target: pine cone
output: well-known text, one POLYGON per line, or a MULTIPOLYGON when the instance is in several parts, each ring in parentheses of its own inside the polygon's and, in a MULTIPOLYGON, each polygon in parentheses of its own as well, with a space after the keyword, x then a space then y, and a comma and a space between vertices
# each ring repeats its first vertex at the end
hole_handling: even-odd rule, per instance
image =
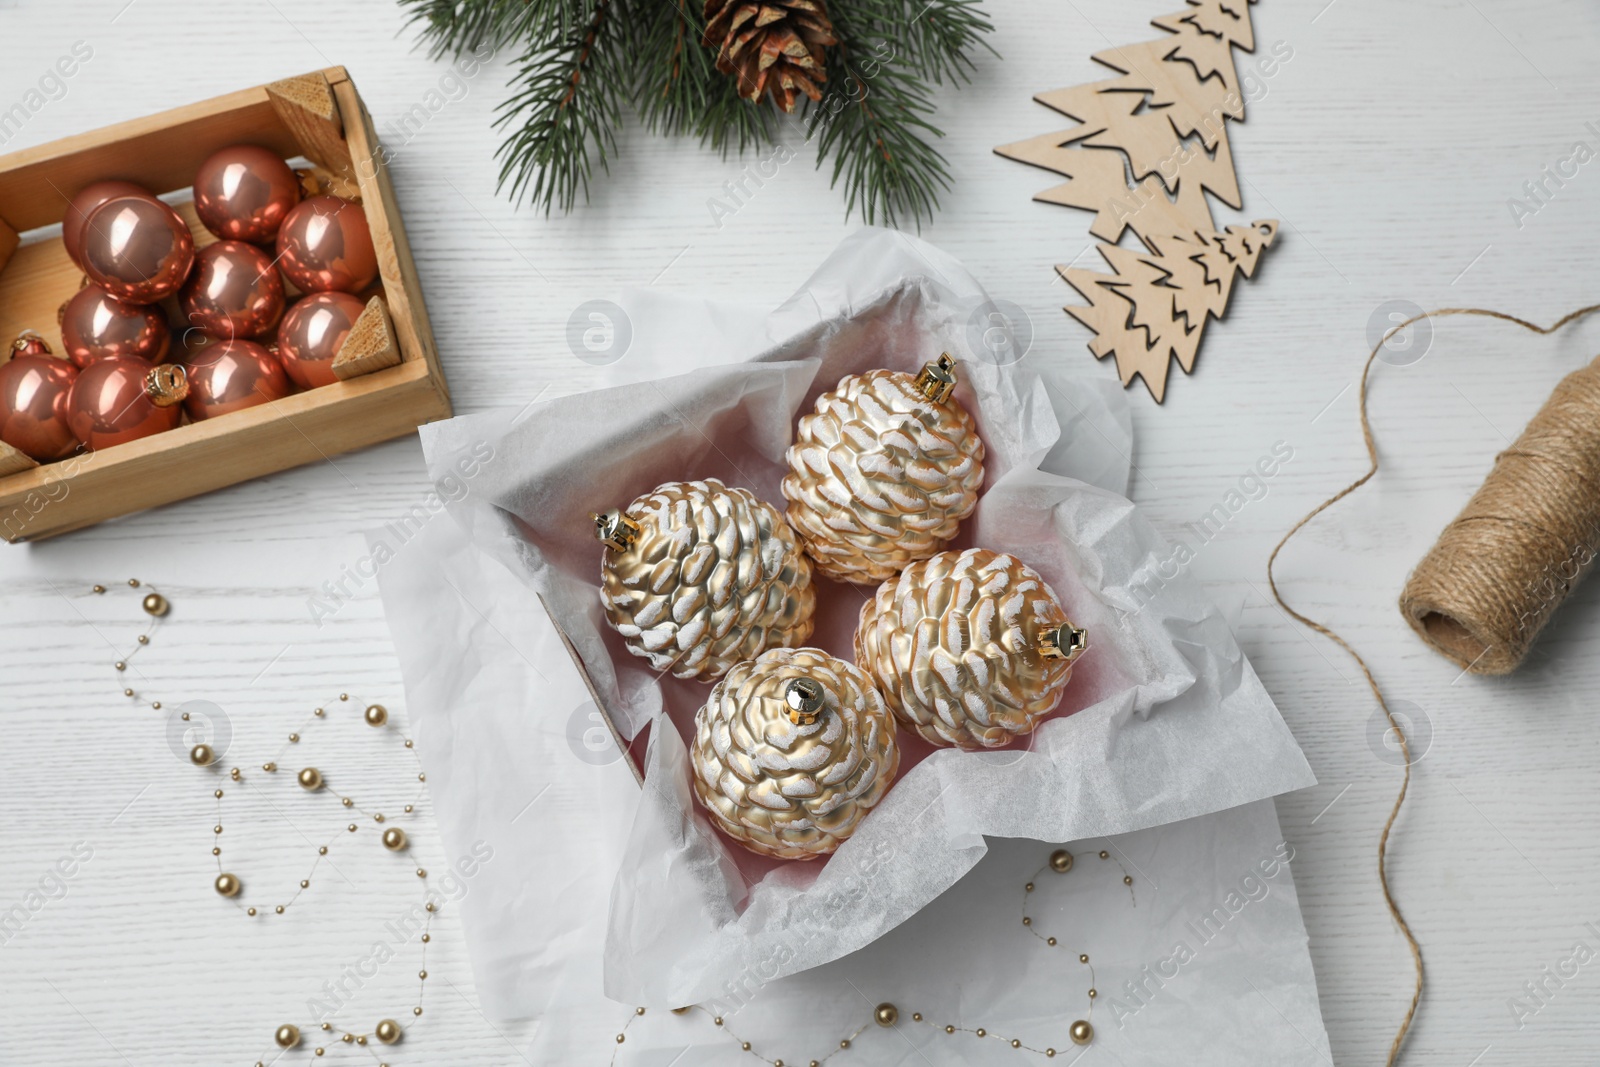
POLYGON ((845 377, 834 390, 817 397, 815 413, 801 417, 782 490, 789 502, 786 514, 820 573, 835 580, 865 584, 885 581, 913 561, 932 556, 956 535, 960 521, 972 514, 983 478, 984 447, 969 412, 949 394, 954 384, 954 362, 946 356, 917 375, 880 370, 845 377))
POLYGON ((834 852, 887 792, 900 762, 893 718, 866 672, 814 648, 775 649, 732 668, 697 713, 692 755, 695 794, 720 830, 754 853, 785 859, 811 859, 834 852))
POLYGON ((1074 629, 1043 577, 1014 556, 978 549, 940 554, 907 567, 897 578, 881 584, 874 599, 863 606, 855 641, 855 662, 871 675, 899 720, 932 744, 972 750, 1002 746, 1029 732, 1057 706, 1071 673, 1071 664, 1086 646, 1085 631, 1074 629))
POLYGON ((824 49, 837 43, 829 17, 821 0, 706 0, 704 44, 717 51, 716 66, 722 74, 736 74, 740 96, 757 102, 765 91, 784 112, 793 112, 797 90, 815 101, 821 99, 820 84, 826 81, 824 49))
POLYGON ((667 483, 631 503, 625 511, 595 517, 599 539, 608 546, 603 557, 601 598, 610 623, 622 635, 630 652, 679 677, 716 680, 737 662, 757 656, 773 647, 802 645, 812 632, 815 600, 810 564, 777 510, 742 488, 730 488, 714 478, 703 481, 667 483))

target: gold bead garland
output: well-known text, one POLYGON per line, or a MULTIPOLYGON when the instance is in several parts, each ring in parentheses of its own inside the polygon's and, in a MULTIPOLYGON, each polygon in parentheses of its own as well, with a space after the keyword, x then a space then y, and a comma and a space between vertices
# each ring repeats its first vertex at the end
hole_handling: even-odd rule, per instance
MULTIPOLYGON (((213 788, 217 817, 211 851, 218 870, 212 886, 222 898, 231 900, 251 919, 263 913, 240 899, 245 889, 242 878, 222 869, 222 803, 227 791, 213 788)), ((343 1044, 365 1048, 378 1060, 370 1044, 395 1045, 404 1039, 405 1029, 392 1018, 380 1019, 370 1033, 345 1030, 325 1021, 318 1024, 321 1031, 343 1044)), ((415 1019, 423 1015, 423 992, 428 975, 425 958, 431 938, 431 924, 438 909, 424 867, 414 871, 423 884, 424 920, 419 945, 418 995, 411 1012, 415 1019)), ((136 647, 112 665, 119 674, 126 672, 130 660, 148 645, 158 622, 170 614, 171 603, 152 588, 142 596, 141 606, 150 619, 147 630, 138 636, 136 647)), ((383 825, 387 820, 382 811, 369 811, 330 785, 320 768, 307 765, 296 774, 298 785, 310 793, 326 792, 341 804, 383 825)), ((254 1067, 263 1067, 278 1055, 303 1045, 302 1028, 287 1022, 273 1032, 271 1054, 260 1057, 254 1067)), ((264 774, 275 775, 285 750, 301 741, 301 732, 314 723, 328 718, 326 707, 318 706, 273 757, 260 765, 264 774)), ((311 885, 311 879, 338 834, 319 847, 310 870, 286 902, 272 906, 272 914, 283 915, 311 885)), ((221 773, 216 750, 203 742, 190 748, 187 759, 196 768, 209 773, 221 773)), ((390 825, 380 837, 386 852, 400 852, 409 848, 409 837, 401 827, 390 825)), ((388 726, 388 710, 379 704, 369 704, 362 713, 365 722, 376 729, 388 726)), ((418 766, 416 795, 402 807, 404 815, 413 815, 427 778, 418 766)), ((227 769, 229 782, 250 782, 238 765, 227 769)), ((122 686, 123 697, 141 699, 132 687, 122 686)), ((413 740, 402 737, 404 748, 416 756, 413 740)), ((312 1050, 316 1057, 324 1057, 329 1048, 320 1045, 312 1050)), ((349 693, 339 693, 338 703, 350 703, 349 693)), ((93 594, 105 594, 105 585, 93 585, 93 594)), ((139 579, 129 579, 129 588, 142 588, 139 579)), ((162 710, 161 701, 149 701, 151 710, 162 710)), ((360 828, 352 822, 345 829, 353 834, 360 828)), ((181 718, 188 722, 190 714, 182 712, 181 718)), ((388 1062, 379 1062, 378 1067, 389 1067, 388 1062)))
MULTIPOLYGON (((874 1024, 883 1028, 895 1028, 906 1019, 898 1005, 886 1001, 874 1007, 871 1019, 840 1040, 834 1048, 822 1057, 805 1061, 788 1061, 781 1058, 770 1058, 733 1031, 724 1018, 700 1004, 671 1009, 674 1016, 700 1011, 745 1052, 772 1067, 819 1067, 833 1057, 852 1048, 856 1039, 874 1024)), ((919 1011, 910 1012, 910 1021, 946 1035, 969 1034, 980 1039, 996 1039, 1014 1050, 1054 1059, 1061 1051, 1053 1046, 1038 1048, 1024 1043, 1022 1039, 994 1033, 984 1026, 971 1027, 933 1021, 919 1011)), ((1034 927, 1026 905, 1036 888, 1036 880, 1047 870, 1064 875, 1074 868, 1076 858, 1068 849, 1057 849, 1023 886, 1022 925, 1039 940, 1052 948, 1058 945, 1057 937, 1041 934, 1034 927)), ((1074 1021, 1068 1027, 1067 1038, 1073 1046, 1088 1046, 1095 1039, 1091 1015, 1098 992, 1094 984, 1094 971, 1087 953, 1078 953, 1079 964, 1089 968, 1090 985, 1086 993, 1087 1009, 1085 1017, 1074 1021)), ((637 1007, 615 1036, 611 1062, 614 1067, 629 1029, 637 1019, 646 1015, 646 1007, 637 1007)), ((1123 869, 1123 884, 1129 888, 1130 901, 1137 907, 1132 888, 1134 879, 1123 869)), ((1102 860, 1112 859, 1109 850, 1100 850, 1097 855, 1102 860)))

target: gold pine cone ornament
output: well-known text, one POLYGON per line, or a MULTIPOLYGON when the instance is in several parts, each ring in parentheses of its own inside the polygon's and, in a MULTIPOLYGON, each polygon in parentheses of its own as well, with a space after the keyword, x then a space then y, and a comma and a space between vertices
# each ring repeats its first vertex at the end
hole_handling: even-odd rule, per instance
POLYGON ((738 661, 751 659, 772 648, 802 646, 812 632, 815 597, 810 564, 778 511, 743 488, 731 488, 716 480, 665 483, 622 509, 593 515, 597 537, 605 546, 601 570, 601 600, 609 621, 633 654, 647 659, 653 668, 680 677, 714 681, 738 661))
POLYGON ((773 649, 754 660, 735 665, 715 687, 697 715, 691 755, 694 794, 720 830, 751 852, 782 859, 807 860, 832 853, 850 836, 891 786, 900 761, 894 719, 866 672, 815 648, 773 649))
POLYGON ((899 721, 933 744, 972 750, 999 747, 1031 732, 1058 704, 1071 675, 1072 665, 1087 647, 1087 632, 1072 625, 1044 578, 1015 556, 979 549, 942 553, 908 566, 897 578, 886 581, 863 607, 855 641, 855 661, 872 676, 899 721))
POLYGON ((786 516, 820 573, 835 580, 863 584, 882 582, 913 562, 940 552, 975 508, 983 478, 985 449, 972 417, 952 394, 957 383, 955 360, 945 354, 915 375, 880 369, 843 378, 835 389, 818 397, 813 413, 802 416, 787 456, 790 469, 781 486, 788 503, 786 516))

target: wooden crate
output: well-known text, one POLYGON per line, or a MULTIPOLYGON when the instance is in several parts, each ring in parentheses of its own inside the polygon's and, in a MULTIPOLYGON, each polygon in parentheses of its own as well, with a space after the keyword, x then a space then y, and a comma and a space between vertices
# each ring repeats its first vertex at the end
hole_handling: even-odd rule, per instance
MULTIPOLYGON (((358 191, 370 226, 399 361, 383 369, 111 448, 39 466, 2 444, 10 456, 0 456, 0 536, 11 543, 47 537, 413 432, 417 425, 451 415, 451 404, 390 176, 370 116, 345 69, 334 67, 0 157, 0 338, 7 342, 25 329, 37 329, 60 353, 57 308, 78 289, 81 275, 58 238, 21 242, 18 235, 60 222, 77 191, 102 178, 124 178, 159 193, 190 187, 199 165, 216 150, 237 143, 256 143, 290 159, 303 156, 358 191)), ((216 240, 198 224, 190 204, 178 205, 201 246, 216 240)))

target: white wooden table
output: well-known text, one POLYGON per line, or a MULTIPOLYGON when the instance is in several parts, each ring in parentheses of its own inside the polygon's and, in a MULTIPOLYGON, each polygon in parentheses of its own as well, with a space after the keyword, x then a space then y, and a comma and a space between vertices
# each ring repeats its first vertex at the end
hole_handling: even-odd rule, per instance
MULTIPOLYGON (((1598 12, 1577 0, 1518 5, 1507 0, 1269 0, 1253 8, 1258 41, 1292 48, 1232 134, 1249 217, 1281 218, 1281 240, 1206 339, 1196 376, 1176 376, 1163 409, 1136 395, 1136 500, 1170 533, 1200 518, 1279 440, 1294 457, 1190 564, 1221 600, 1243 601, 1241 639, 1323 782, 1280 801, 1337 1063, 1380 1063, 1409 992, 1410 964, 1378 894, 1373 849, 1400 774, 1370 730, 1375 704, 1336 648, 1294 626, 1266 596, 1265 557, 1278 536, 1307 509, 1363 469, 1353 389, 1371 316, 1384 301, 1493 306, 1545 321, 1597 297, 1593 234, 1600 230, 1600 164, 1586 164, 1519 227, 1507 202, 1581 140, 1600 150, 1598 12)), ((229 712, 236 753, 270 753, 313 707, 343 691, 400 708, 399 678, 373 582, 318 625, 308 604, 365 552, 359 533, 398 518, 427 494, 416 440, 406 439, 40 544, 0 549, 0 913, 22 901, 75 846, 93 854, 0 948, 0 1063, 250 1064, 282 1023, 369 954, 383 920, 409 906, 417 884, 365 831, 281 921, 254 924, 221 906, 210 885, 214 801, 168 747, 163 714, 131 706, 111 665, 143 625, 126 587, 93 598, 89 586, 141 577, 172 597, 174 615, 137 662, 137 686, 173 700, 210 699, 229 712)), ((1491 323, 1440 322, 1424 359, 1377 374, 1372 411, 1388 467, 1375 484, 1320 521, 1282 559, 1289 597, 1364 649, 1391 695, 1415 706, 1432 735, 1392 845, 1393 883, 1428 954, 1430 989, 1407 1056, 1414 1065, 1592 1064, 1600 1009, 1600 963, 1589 963, 1535 1002, 1524 992, 1583 943, 1600 950, 1596 685, 1600 678, 1600 585, 1580 591, 1514 679, 1466 679, 1409 635, 1394 606, 1405 575, 1561 376, 1600 348, 1600 321, 1545 341, 1491 323), (1539 1009, 1518 1024, 1507 1001, 1539 1009)), ((501 56, 421 128, 399 134, 391 124, 438 85, 447 68, 415 51, 394 2, 185 5, 172 0, 0 1, 0 108, 22 98, 57 56, 84 40, 94 57, 1 147, 13 149, 333 63, 347 64, 392 149, 398 189, 458 412, 584 390, 595 374, 567 345, 567 318, 584 301, 643 284, 776 304, 852 226, 805 149, 719 227, 707 204, 747 163, 625 129, 619 156, 585 208, 549 219, 495 196, 492 118, 510 68, 501 56)), ((956 186, 926 235, 1033 316, 1034 357, 1094 366, 1051 265, 1089 259, 1086 215, 1029 201, 1052 176, 992 156, 990 147, 1054 128, 1032 93, 1096 78, 1090 52, 1155 35, 1145 24, 1176 2, 993 0, 1001 62, 983 60, 974 87, 945 95, 939 117, 956 186)), ((480 1015, 452 912, 444 912, 429 950, 427 1011, 397 1063, 518 1064, 520 1028, 494 1028, 480 1015)), ((259 881, 292 886, 335 816, 311 798, 244 789, 224 836, 230 860, 259 881)), ((398 798, 410 766, 348 718, 307 739, 367 795, 398 798)), ((410 1015, 415 963, 405 954, 355 984, 355 1018, 410 1015)), ((443 862, 423 804, 412 859, 443 862)))

